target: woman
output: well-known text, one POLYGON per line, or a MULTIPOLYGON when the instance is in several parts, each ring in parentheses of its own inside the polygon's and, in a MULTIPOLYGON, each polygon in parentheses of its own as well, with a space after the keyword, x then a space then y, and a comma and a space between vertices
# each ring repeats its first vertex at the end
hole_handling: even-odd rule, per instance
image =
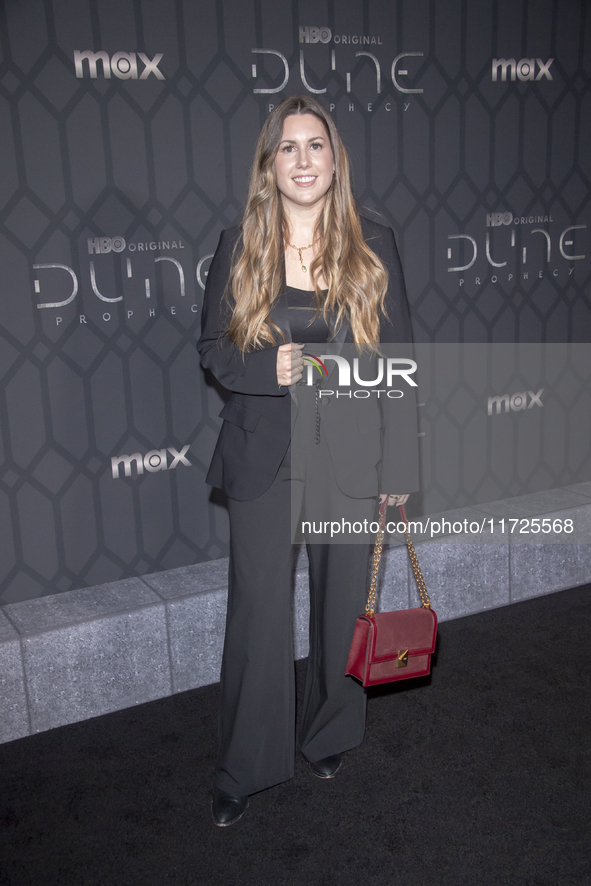
MULTIPOLYGON (((307 491, 326 487, 332 512, 372 517, 377 494, 394 489, 417 489, 416 424, 408 396, 403 402, 376 397, 354 400, 350 395, 332 398, 303 383, 305 342, 319 354, 352 346, 357 354, 376 354, 378 342, 411 342, 410 325, 401 267, 391 230, 359 216, 352 195, 347 154, 331 118, 318 102, 308 97, 289 97, 270 113, 259 137, 251 174, 247 206, 241 226, 223 232, 208 275, 198 347, 202 362, 232 394, 220 414, 224 421, 206 482, 227 492, 230 523, 229 599, 220 691, 219 747, 212 812, 218 826, 232 825, 246 811, 249 795, 293 777, 295 701, 291 613, 293 508, 296 518, 316 507, 307 491)), ((365 690, 344 672, 355 620, 365 605, 368 544, 309 544, 311 610, 310 647, 300 738, 301 750, 315 776, 331 779, 341 766, 341 755, 362 742, 365 720, 365 690)), ((406 500, 406 495, 391 494, 390 503, 406 500)))

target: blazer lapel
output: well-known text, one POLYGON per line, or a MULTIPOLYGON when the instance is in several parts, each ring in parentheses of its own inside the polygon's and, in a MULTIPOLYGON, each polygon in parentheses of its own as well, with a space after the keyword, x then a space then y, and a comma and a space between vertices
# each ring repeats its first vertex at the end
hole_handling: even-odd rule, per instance
POLYGON ((285 335, 285 341, 290 342, 292 341, 288 310, 288 304, 284 286, 282 286, 279 297, 272 309, 270 315, 273 321, 285 335))
MULTIPOLYGON (((335 334, 335 318, 331 315, 329 327, 330 326, 331 337, 328 343, 324 346, 326 355, 338 355, 341 353, 345 340, 350 329, 350 324, 346 321, 342 323, 340 328, 335 334)), ((336 361, 329 361, 329 366, 327 367, 328 375, 327 381, 338 368, 336 361)))
POLYGON ((331 338, 330 343, 339 348, 332 353, 340 353, 341 350, 347 335, 350 330, 350 324, 345 320, 341 325, 340 329, 335 333, 335 318, 331 315, 330 324, 331 338))
MULTIPOLYGON (((278 300, 273 307, 270 313, 271 318, 285 336, 285 342, 292 342, 291 330, 289 320, 288 303, 285 288, 285 265, 283 260, 281 269, 282 275, 281 287, 278 300)), ((295 389, 295 385, 291 385, 289 389, 292 400, 296 406, 298 402, 297 393, 295 389)))

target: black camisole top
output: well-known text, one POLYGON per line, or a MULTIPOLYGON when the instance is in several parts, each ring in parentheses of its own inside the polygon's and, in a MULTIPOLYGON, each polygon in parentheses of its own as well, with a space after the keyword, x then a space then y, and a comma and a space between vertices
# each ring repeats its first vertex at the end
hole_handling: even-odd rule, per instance
POLYGON ((290 325, 292 341, 304 343, 326 343, 331 335, 330 330, 323 317, 322 313, 317 314, 316 300, 314 291, 298 289, 286 285, 285 290, 288 303, 290 325))

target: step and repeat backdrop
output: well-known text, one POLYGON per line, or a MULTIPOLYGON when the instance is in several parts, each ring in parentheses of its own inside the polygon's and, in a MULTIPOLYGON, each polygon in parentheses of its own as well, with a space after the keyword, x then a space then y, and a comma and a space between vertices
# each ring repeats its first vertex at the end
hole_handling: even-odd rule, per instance
POLYGON ((442 393, 437 359, 425 358, 422 424, 426 484, 422 507, 437 510, 589 479, 588 375, 581 349, 591 340, 590 263, 591 10, 585 0, 338 0, 5 0, 0 9, 0 375, 0 599, 6 603, 217 558, 228 552, 226 508, 203 482, 219 426, 223 394, 201 371, 195 349, 206 273, 221 229, 239 221, 255 140, 269 109, 286 94, 311 93, 329 108, 351 153, 358 201, 393 227, 402 254, 417 344, 430 345, 573 342, 578 349, 544 373, 491 370, 491 376, 452 372, 442 393), (551 400, 575 443, 561 448, 528 445, 527 470, 518 441, 520 421, 537 440, 551 400), (487 420, 505 428, 506 458, 486 442, 487 420), (473 445, 483 450, 467 478, 457 454, 473 445), (454 470, 437 467, 439 418, 441 446, 454 453, 454 470), (469 423, 481 429, 470 444, 469 423))

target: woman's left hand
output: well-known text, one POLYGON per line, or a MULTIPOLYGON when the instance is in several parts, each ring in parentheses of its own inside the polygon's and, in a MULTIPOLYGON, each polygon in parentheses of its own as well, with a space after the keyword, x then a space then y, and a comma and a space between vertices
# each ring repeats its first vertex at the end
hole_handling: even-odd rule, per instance
POLYGON ((408 500, 410 494, 380 494, 380 506, 387 497, 388 499, 388 506, 400 505, 404 505, 408 500))

